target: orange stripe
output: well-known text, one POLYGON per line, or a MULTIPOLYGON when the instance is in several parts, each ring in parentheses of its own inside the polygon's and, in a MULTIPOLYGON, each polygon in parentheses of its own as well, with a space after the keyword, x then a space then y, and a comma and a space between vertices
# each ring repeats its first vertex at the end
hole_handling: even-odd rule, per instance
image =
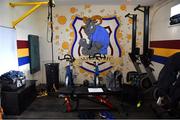
POLYGON ((22 57, 29 56, 29 49, 27 48, 22 48, 24 49, 19 49, 17 50, 18 54, 18 58, 22 57))
POLYGON ((174 54, 178 52, 180 52, 180 49, 173 49, 159 48, 151 48, 154 49, 154 55, 165 57, 169 57, 174 54))

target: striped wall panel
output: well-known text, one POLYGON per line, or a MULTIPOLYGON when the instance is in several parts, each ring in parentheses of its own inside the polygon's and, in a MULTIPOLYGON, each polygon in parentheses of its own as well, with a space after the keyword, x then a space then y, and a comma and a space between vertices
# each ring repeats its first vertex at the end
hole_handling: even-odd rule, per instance
POLYGON ((150 44, 151 49, 155 50, 154 51, 154 56, 152 57, 152 61, 157 62, 163 64, 165 64, 168 59, 168 57, 169 57, 174 54, 178 52, 180 52, 180 40, 165 40, 163 41, 151 41, 150 44))
POLYGON ((18 65, 21 66, 29 63, 30 62, 29 55, 28 41, 26 40, 17 40, 17 47, 18 61, 18 65))
POLYGON ((180 49, 180 40, 165 40, 163 41, 151 41, 150 43, 150 47, 158 48, 162 48, 175 49, 180 49))

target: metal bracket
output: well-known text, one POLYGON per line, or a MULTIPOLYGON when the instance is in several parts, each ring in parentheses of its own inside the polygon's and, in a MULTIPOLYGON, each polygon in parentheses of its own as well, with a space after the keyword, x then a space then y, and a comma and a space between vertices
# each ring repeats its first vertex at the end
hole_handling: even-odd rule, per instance
POLYGON ((133 16, 138 16, 135 14, 131 14, 129 13, 124 16, 132 19, 133 19, 133 16))
POLYGON ((23 20, 24 19, 31 14, 42 5, 46 5, 50 2, 14 2, 12 3, 13 2, 9 3, 10 6, 14 8, 14 7, 19 6, 35 6, 33 7, 29 10, 27 11, 20 17, 16 20, 14 21, 12 21, 12 25, 14 29, 15 28, 17 24, 23 20))

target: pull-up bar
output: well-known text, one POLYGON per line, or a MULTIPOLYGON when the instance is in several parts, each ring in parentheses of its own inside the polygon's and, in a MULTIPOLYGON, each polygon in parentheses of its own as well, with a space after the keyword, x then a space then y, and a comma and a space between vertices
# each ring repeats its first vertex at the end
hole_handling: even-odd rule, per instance
POLYGON ((128 14, 124 16, 127 17, 133 20, 132 25, 132 40, 131 53, 130 51, 129 55, 133 63, 135 68, 138 73, 142 73, 140 67, 139 66, 139 62, 138 64, 136 55, 139 54, 139 50, 140 49, 136 48, 136 37, 137 23, 137 15, 136 14, 132 14, 128 13, 128 14))
POLYGON ((26 12, 20 17, 16 20, 14 21, 12 21, 12 25, 14 29, 16 25, 23 20, 28 16, 34 12, 36 10, 42 5, 46 5, 50 2, 13 2, 9 3, 10 6, 14 8, 14 7, 19 6, 35 6, 26 12))
POLYGON ((137 22, 137 15, 136 14, 132 14, 128 13, 128 14, 124 16, 127 17, 128 17, 133 20, 132 27, 132 44, 131 53, 134 54, 136 53, 136 36, 137 22))
POLYGON ((135 9, 134 7, 134 11, 138 10, 144 13, 144 29, 143 44, 143 55, 146 55, 148 53, 149 41, 149 10, 150 6, 144 6, 138 5, 135 9), (144 9, 141 9, 142 8, 144 9))
POLYGON ((152 74, 153 69, 154 68, 150 67, 151 63, 151 57, 153 53, 154 52, 150 49, 149 48, 149 44, 148 46, 149 42, 149 10, 150 6, 144 6, 138 5, 134 10, 134 11, 138 10, 144 13, 144 28, 143 43, 143 55, 140 56, 141 61, 144 66, 147 73, 152 84, 153 84, 157 81, 156 80, 153 73, 152 74))
POLYGON ((13 2, 8 4, 12 7, 21 6, 35 6, 26 12, 20 17, 16 20, 12 22, 12 25, 14 29, 16 25, 23 20, 28 16, 31 14, 42 5, 48 5, 48 22, 52 23, 50 24, 51 26, 50 25, 51 29, 51 37, 52 53, 52 62, 54 62, 54 58, 53 45, 53 21, 52 8, 56 6, 55 5, 54 0, 50 0, 47 2, 13 2))

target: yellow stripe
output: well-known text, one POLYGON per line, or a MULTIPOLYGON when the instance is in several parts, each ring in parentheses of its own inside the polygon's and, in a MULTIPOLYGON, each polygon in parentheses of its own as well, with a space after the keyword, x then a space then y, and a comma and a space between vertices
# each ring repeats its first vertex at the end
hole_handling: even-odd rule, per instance
POLYGON ((158 56, 167 57, 168 57, 178 52, 180 52, 180 49, 174 49, 160 48, 153 48, 154 50, 154 54, 158 56))
POLYGON ((29 56, 29 49, 27 48, 22 48, 24 49, 20 49, 16 50, 18 51, 18 58, 21 57, 29 56))

